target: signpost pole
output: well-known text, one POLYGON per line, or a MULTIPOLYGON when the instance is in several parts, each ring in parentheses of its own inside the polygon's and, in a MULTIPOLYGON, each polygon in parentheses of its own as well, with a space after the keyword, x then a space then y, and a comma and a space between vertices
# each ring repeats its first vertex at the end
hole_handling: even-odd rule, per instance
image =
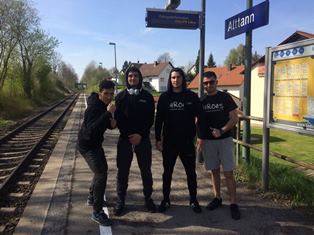
POLYGON ((265 59, 265 65, 264 96, 264 111, 263 128, 263 137, 262 158, 262 186, 264 191, 268 191, 269 187, 269 145, 270 131, 268 125, 267 127, 268 117, 268 107, 267 109, 268 103, 268 78, 269 80, 271 75, 270 72, 269 65, 270 55, 269 50, 270 52, 270 48, 266 48, 265 59))
MULTIPOLYGON (((201 99, 202 98, 204 94, 203 81, 204 61, 205 53, 205 18, 206 4, 206 0, 202 0, 202 7, 200 15, 200 46, 199 65, 199 78, 198 95, 201 99)), ((199 162, 200 163, 204 161, 201 151, 197 150, 197 162, 199 162)))
POLYGON ((200 19, 200 44, 199 71, 199 85, 198 94, 200 98, 203 97, 204 92, 203 85, 203 76, 204 66, 205 48, 205 18, 206 4, 206 0, 202 0, 202 9, 200 19))
MULTIPOLYGON (((245 55, 244 59, 245 67, 244 91, 243 100, 243 107, 244 115, 246 116, 250 116, 250 112, 251 90, 251 78, 252 50, 251 52, 252 44, 252 30, 250 30, 246 32, 245 41, 245 55)), ((250 143, 250 135, 251 131, 250 126, 250 120, 244 120, 243 123, 243 142, 248 143, 250 143)), ((251 162, 250 161, 250 148, 248 147, 243 147, 242 157, 246 160, 247 163, 251 162)), ((252 0, 247 0, 247 9, 253 8, 252 7, 252 0)))

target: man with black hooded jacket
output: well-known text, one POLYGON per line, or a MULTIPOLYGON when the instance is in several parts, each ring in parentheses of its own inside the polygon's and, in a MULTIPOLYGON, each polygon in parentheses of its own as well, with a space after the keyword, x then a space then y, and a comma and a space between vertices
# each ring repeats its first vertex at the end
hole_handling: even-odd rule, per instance
POLYGON ((157 149, 162 152, 164 173, 163 171, 163 199, 159 207, 159 211, 163 212, 170 207, 170 195, 172 175, 178 154, 184 166, 187 177, 187 182, 190 195, 190 206, 194 212, 199 213, 202 211, 197 200, 197 178, 195 168, 195 153, 194 138, 196 134, 196 118, 200 118, 201 114, 201 104, 197 94, 191 91, 186 88, 186 81, 184 72, 179 68, 174 68, 170 71, 168 85, 168 90, 160 96, 157 106, 157 111, 155 124, 156 146, 157 149))
POLYGON ((117 177, 117 195, 118 197, 114 212, 116 216, 121 216, 125 208, 125 200, 128 184, 128 178, 131 164, 133 157, 133 151, 136 155, 141 174, 143 186, 143 191, 145 198, 145 205, 148 211, 155 212, 155 205, 151 197, 153 189, 153 182, 151 170, 152 156, 152 148, 149 136, 151 127, 154 119, 154 111, 155 109, 153 97, 150 93, 142 88, 142 75, 139 69, 135 67, 130 67, 126 72, 125 76, 127 88, 119 93, 116 98, 116 116, 117 124, 120 134, 117 146, 117 166, 118 170, 117 177))
POLYGON ((116 122, 113 117, 115 110, 115 105, 111 103, 113 99, 115 85, 112 81, 104 80, 99 84, 99 93, 92 92, 87 101, 87 108, 84 115, 84 119, 78 136, 78 149, 86 161, 91 170, 93 171, 94 175, 90 188, 89 196, 87 202, 89 205, 93 205, 93 213, 91 219, 96 222, 104 226, 110 226, 112 222, 104 212, 102 209, 104 202, 104 197, 107 180, 107 173, 108 167, 104 151, 102 147, 102 143, 104 139, 103 135, 107 128, 112 129, 116 127, 116 122))

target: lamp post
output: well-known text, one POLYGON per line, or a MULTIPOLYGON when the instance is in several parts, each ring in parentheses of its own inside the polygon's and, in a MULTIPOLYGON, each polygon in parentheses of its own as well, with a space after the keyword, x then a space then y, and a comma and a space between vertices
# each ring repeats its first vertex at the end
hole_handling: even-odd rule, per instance
POLYGON ((114 51, 115 65, 115 71, 114 71, 116 82, 118 82, 117 71, 116 55, 116 43, 112 42, 109 42, 109 45, 113 45, 114 47, 114 51))

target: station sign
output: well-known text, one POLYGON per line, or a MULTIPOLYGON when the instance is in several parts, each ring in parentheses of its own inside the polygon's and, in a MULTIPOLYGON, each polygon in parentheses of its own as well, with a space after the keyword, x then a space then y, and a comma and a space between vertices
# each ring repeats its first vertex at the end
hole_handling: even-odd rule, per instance
POLYGON ((268 24, 269 22, 269 1, 265 1, 232 17, 226 20, 225 21, 225 39, 227 39, 243 33, 254 29, 268 24))
POLYGON ((268 121, 268 126, 288 130, 314 135, 314 51, 314 39, 310 39, 283 45, 268 49, 268 59, 267 63, 268 71, 267 70, 268 78, 268 100, 267 113, 269 114, 268 121))
POLYGON ((187 29, 193 30, 194 29, 198 29, 200 26, 200 12, 196 11, 171 10, 158 9, 154 8, 147 8, 146 11, 146 16, 145 20, 146 22, 146 27, 161 28, 187 29))

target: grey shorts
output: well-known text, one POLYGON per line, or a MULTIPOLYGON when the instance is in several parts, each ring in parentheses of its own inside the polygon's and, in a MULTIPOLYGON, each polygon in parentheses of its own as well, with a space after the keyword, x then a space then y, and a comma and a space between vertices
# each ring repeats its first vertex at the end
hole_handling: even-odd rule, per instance
POLYGON ((235 168, 234 153, 234 145, 232 136, 227 138, 214 140, 205 140, 202 153, 203 155, 205 167, 206 170, 211 170, 219 168, 221 164, 222 166, 224 171, 231 171, 235 168))

